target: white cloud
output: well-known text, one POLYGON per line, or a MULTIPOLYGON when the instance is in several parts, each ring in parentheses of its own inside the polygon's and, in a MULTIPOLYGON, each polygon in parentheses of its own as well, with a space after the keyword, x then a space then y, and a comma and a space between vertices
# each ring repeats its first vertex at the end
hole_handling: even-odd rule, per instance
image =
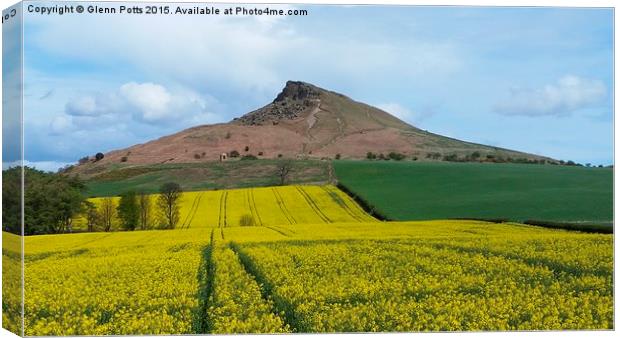
POLYGON ((433 115, 432 113, 428 112, 420 113, 422 112, 415 112, 397 103, 384 103, 380 104, 377 104, 376 107, 389 113, 397 117, 402 120, 411 124, 416 125, 422 122, 433 115))
MULTIPOLYGON (((103 121, 110 122, 118 122, 133 119, 133 123, 145 123, 176 122, 195 121, 197 116, 208 116, 210 121, 223 120, 219 115, 207 111, 210 104, 217 105, 217 100, 207 95, 202 95, 190 90, 182 88, 170 90, 162 85, 153 83, 142 83, 131 82, 121 85, 116 91, 109 93, 99 93, 94 96, 86 96, 73 99, 66 104, 65 113, 73 117, 73 122, 82 126, 93 125, 103 121)), ((66 129, 70 122, 65 115, 54 119, 51 127, 60 130, 66 129)))
POLYGON ((73 125, 71 117, 66 115, 61 115, 53 118, 52 123, 51 121, 50 127, 52 134, 57 135, 59 135, 67 132, 73 129, 73 125))
POLYGON ((88 96, 86 97, 82 97, 72 101, 68 102, 66 106, 66 110, 67 114, 71 115, 82 116, 91 116, 98 115, 97 108, 96 100, 92 97, 88 96))
POLYGON ((151 83, 146 83, 140 84, 133 82, 121 85, 119 93, 127 100, 127 102, 136 108, 141 112, 141 117, 146 121, 157 121, 168 117, 176 112, 169 109, 169 106, 172 99, 171 95, 165 87, 151 83))
POLYGON ((505 115, 540 116, 567 116, 580 109, 592 107, 599 103, 606 97, 607 89, 603 82, 599 80, 582 78, 577 76, 568 75, 561 78, 554 84, 545 85, 543 88, 535 89, 519 88, 511 90, 510 97, 495 104, 493 108, 495 112, 505 115))
MULTIPOLYGON (((306 19, 299 17, 253 16, 209 17, 207 21, 202 17, 174 16, 68 16, 62 20, 39 16, 29 17, 29 24, 42 27, 34 30, 30 42, 50 54, 63 58, 83 60, 105 66, 118 64, 129 65, 141 71, 149 78, 172 78, 186 86, 194 88, 204 86, 206 81, 247 93, 270 94, 281 87, 286 80, 297 79, 309 81, 327 76, 341 78, 353 83, 364 78, 388 78, 390 73, 405 77, 424 75, 436 80, 461 69, 466 59, 455 43, 410 37, 406 42, 371 38, 366 33, 355 37, 345 34, 322 34, 320 30, 299 29, 306 19), (86 48, 83 41, 98 41, 86 48)), ((289 5, 269 5, 270 8, 291 9, 289 5)))

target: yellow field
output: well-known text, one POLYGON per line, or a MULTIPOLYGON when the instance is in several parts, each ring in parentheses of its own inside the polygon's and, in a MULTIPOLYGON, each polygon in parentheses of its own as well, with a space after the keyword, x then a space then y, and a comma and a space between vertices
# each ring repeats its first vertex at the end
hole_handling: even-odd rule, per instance
MULTIPOLYGON (((34 236, 25 237, 26 305, 25 335, 62 335, 309 332, 598 329, 613 329, 613 236, 588 234, 513 224, 497 224, 467 221, 376 222, 346 197, 341 205, 330 192, 344 196, 332 187, 286 187, 193 193, 195 215, 191 218, 192 202, 184 201, 189 227, 172 231, 162 230, 34 236), (224 212, 230 219, 249 212, 261 226, 240 227, 216 222, 224 212), (227 200, 225 207, 213 206, 212 202, 227 200)), ((18 247, 10 246, 3 251, 3 258, 14 257, 18 247)), ((5 293, 4 300, 16 300, 20 296, 5 293)), ((6 240, 16 240, 14 235, 2 233, 6 240)))
MULTIPOLYGON (((347 195, 333 186, 286 186, 280 187, 255 188, 212 191, 186 192, 182 194, 180 216, 180 221, 176 228, 224 227, 239 226, 242 215, 248 215, 253 219, 254 225, 270 226, 275 225, 302 224, 314 224, 344 222, 373 222, 377 220, 367 214, 347 195)), ((73 221, 76 229, 85 229, 85 220, 82 216, 73 221)), ((102 197, 89 199, 97 206, 101 203, 102 197)), ((153 209, 157 195, 151 195, 153 209)), ((119 198, 115 196, 114 201, 118 203, 119 198)), ((114 222, 118 227, 118 218, 114 222)), ((152 224, 156 228, 158 224, 152 224)))

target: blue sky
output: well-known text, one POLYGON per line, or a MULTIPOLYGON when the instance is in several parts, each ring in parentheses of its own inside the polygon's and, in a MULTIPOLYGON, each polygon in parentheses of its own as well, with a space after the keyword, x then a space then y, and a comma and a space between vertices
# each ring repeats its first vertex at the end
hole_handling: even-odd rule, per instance
POLYGON ((270 102, 288 80, 308 81, 386 110, 423 129, 464 140, 488 144, 584 163, 611 164, 613 160, 613 12, 609 9, 445 7, 296 6, 310 11, 306 17, 254 17, 90 15, 43 16, 25 13, 25 104, 24 108, 26 161, 51 169, 85 156, 148 141, 198 124, 224 122, 270 102))

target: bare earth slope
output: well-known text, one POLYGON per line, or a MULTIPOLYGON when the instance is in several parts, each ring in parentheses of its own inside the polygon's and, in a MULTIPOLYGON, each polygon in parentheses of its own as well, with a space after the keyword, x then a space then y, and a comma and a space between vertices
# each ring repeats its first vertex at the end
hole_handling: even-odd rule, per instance
POLYGON ((545 159, 539 156, 457 140, 427 132, 410 125, 382 110, 353 100, 343 95, 323 89, 307 83, 289 81, 273 102, 228 123, 198 126, 142 144, 106 153, 104 159, 96 163, 88 163, 85 169, 122 162, 129 164, 178 163, 217 161, 221 153, 229 153, 236 149, 241 155, 252 154, 261 158, 333 158, 338 154, 343 158, 358 159, 366 157, 367 152, 382 153, 398 152, 410 156, 426 157, 428 153, 453 154, 463 156, 478 152, 483 156, 490 155, 527 159, 545 159))

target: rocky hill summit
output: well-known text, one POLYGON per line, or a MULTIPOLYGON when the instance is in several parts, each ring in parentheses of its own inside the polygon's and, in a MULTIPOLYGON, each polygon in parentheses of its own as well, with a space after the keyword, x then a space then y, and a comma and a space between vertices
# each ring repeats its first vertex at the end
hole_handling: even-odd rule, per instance
POLYGON ((305 82, 295 81, 288 81, 283 89, 271 103, 265 106, 233 120, 243 125, 262 125, 266 123, 276 124, 283 119, 293 120, 299 118, 304 110, 317 106, 321 95, 321 89, 305 82))

